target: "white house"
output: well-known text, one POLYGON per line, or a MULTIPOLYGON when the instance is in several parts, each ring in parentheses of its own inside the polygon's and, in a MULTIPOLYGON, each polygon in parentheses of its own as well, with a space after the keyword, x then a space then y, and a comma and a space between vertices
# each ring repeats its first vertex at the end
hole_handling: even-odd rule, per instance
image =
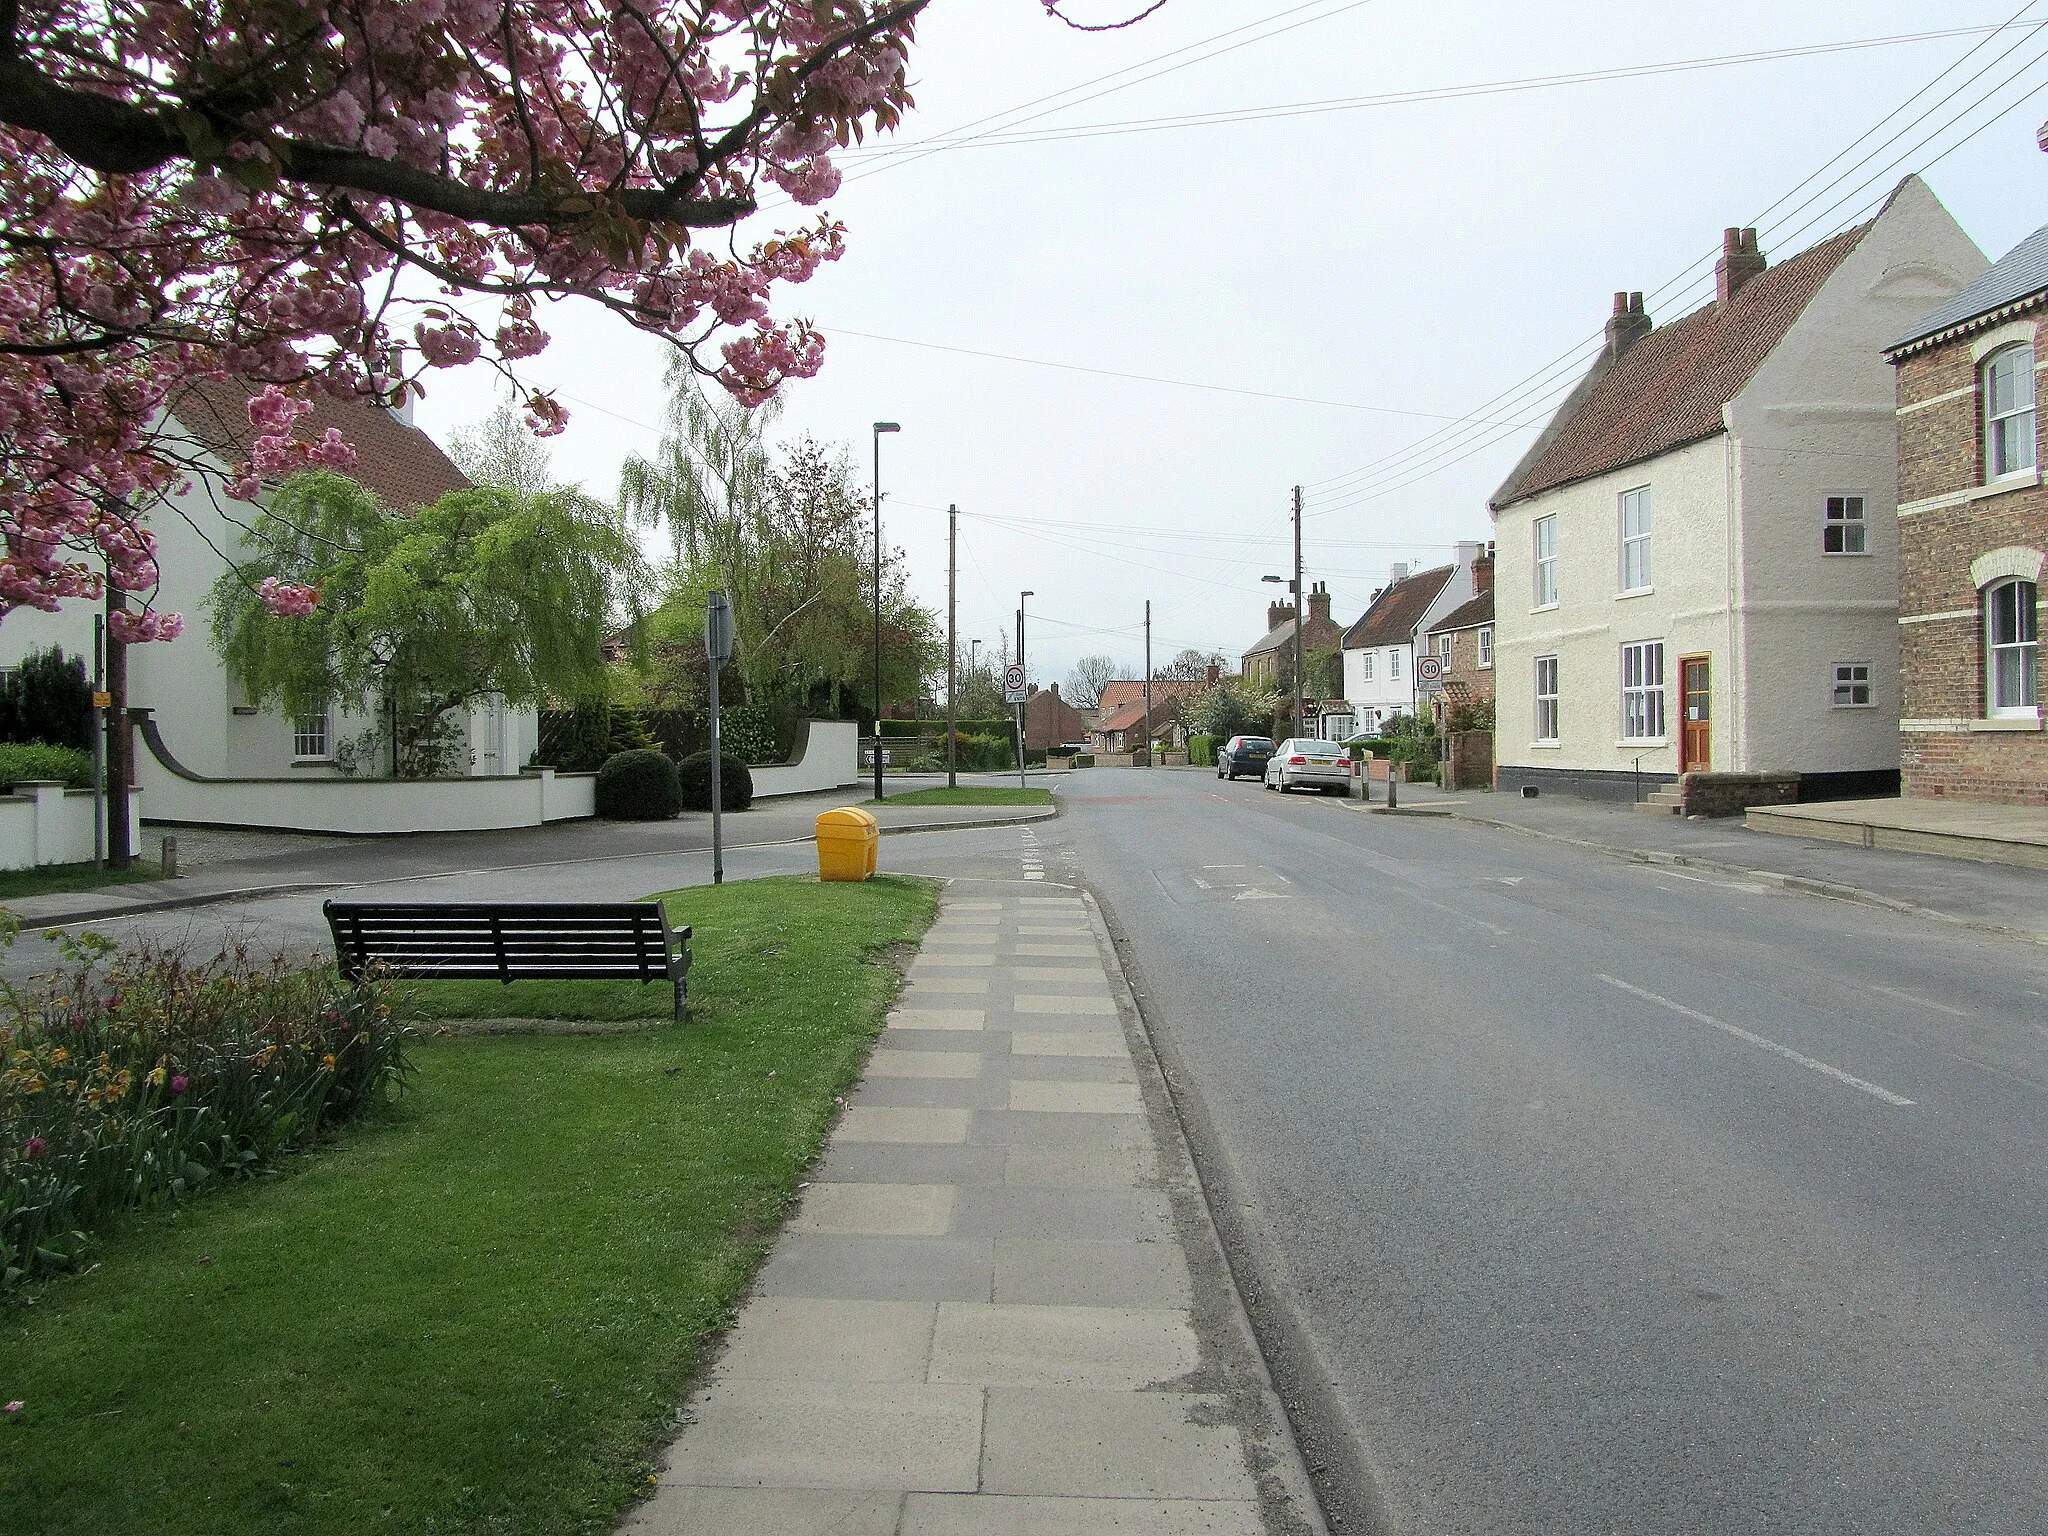
POLYGON ((1881 348, 1987 266, 1984 257, 1919 178, 1907 177, 1874 219, 1771 267, 1750 230, 1727 230, 1714 302, 1654 329, 1638 294, 1617 294, 1603 353, 1491 500, 1496 526, 1497 787, 1542 783, 1588 795, 1630 796, 1637 768, 1651 782, 1698 770, 1799 774, 1802 797, 1883 792, 1898 784, 1898 551, 1895 394, 1881 348))
MULTIPOLYGON (((162 582, 153 606, 185 615, 185 630, 175 641, 138 644, 128 650, 130 708, 150 710, 150 730, 138 732, 135 751, 146 816, 177 815, 166 801, 202 781, 264 782, 273 789, 241 797, 249 807, 274 798, 279 782, 341 779, 337 754, 374 724, 336 712, 296 719, 248 703, 211 645, 207 595, 261 509, 231 498, 220 487, 230 464, 247 459, 253 434, 246 411, 247 386, 204 381, 188 387, 173 405, 173 420, 198 459, 222 474, 200 479, 148 519, 158 545, 162 582), (150 743, 152 735, 176 766, 160 762, 150 743)), ((374 405, 320 398, 296 430, 304 438, 335 426, 356 446, 358 458, 350 473, 396 511, 410 511, 469 484, 458 468, 410 421, 374 405)), ((486 702, 467 711, 462 723, 467 773, 480 778, 516 778, 538 744, 537 713, 486 702)), ((16 665, 26 653, 56 645, 89 661, 93 654, 96 605, 73 599, 55 614, 17 608, 0 623, 0 667, 16 665)), ((288 809, 246 824, 290 824, 300 817, 288 809)), ((233 805, 233 796, 213 795, 209 802, 233 805)), ((305 823, 334 819, 308 814, 305 823)))
POLYGON ((1477 595, 1477 569, 1486 549, 1478 542, 1460 542, 1454 563, 1411 574, 1404 565, 1394 565, 1389 584, 1376 594, 1364 614, 1345 633, 1341 643, 1345 697, 1353 712, 1355 732, 1370 735, 1395 716, 1415 714, 1418 706, 1414 666, 1418 640, 1441 618, 1477 595))

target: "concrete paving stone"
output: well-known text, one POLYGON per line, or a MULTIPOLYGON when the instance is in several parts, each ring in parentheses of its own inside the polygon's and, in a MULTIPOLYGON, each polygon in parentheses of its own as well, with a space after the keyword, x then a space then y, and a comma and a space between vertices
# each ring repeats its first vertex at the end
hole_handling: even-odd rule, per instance
POLYGON ((1177 1242, 1080 1241, 1037 1238, 997 1238, 995 1249, 995 1303, 1061 1306, 1184 1308, 1192 1306, 1191 1277, 1177 1242))
POLYGON ((831 1146, 813 1177, 814 1181, 906 1183, 936 1181, 951 1184, 1002 1184, 1007 1179, 1009 1153, 1006 1148, 988 1146, 872 1143, 850 1143, 831 1146))
POLYGON ((989 1389, 980 1490, 990 1493, 1094 1496, 1106 1498, 1254 1500, 1257 1490, 1246 1468, 1239 1431, 1224 1421, 1222 1400, 1198 1394, 1108 1392, 1077 1389, 998 1387, 989 1389))
POLYGON ((672 1484, 659 1487, 653 1497, 630 1514, 619 1529, 621 1536, 729 1536, 742 1532, 772 1532, 779 1536, 896 1536, 903 1495, 900 1491, 854 1491, 768 1488, 713 1488, 672 1484))
POLYGON ((965 1141, 968 1132, 970 1115, 969 1110, 953 1108, 908 1108, 851 1106, 846 1111, 834 1135, 836 1139, 854 1142, 948 1143, 965 1141))
POLYGON ((1114 1017, 1118 1011, 1115 1001, 1105 992, 1099 995, 1050 995, 1042 993, 1019 993, 1011 999, 1013 1010, 1018 1014, 1114 1017))
POLYGON ((986 951, 998 940, 998 935, 993 929, 979 928, 969 931, 944 931, 936 927, 927 932, 922 941, 924 945, 958 946, 986 951))
MULTIPOLYGON (((980 1076, 983 1058, 979 1053, 944 1050, 909 1050, 881 1048, 870 1057, 866 1069, 866 1076, 882 1078, 972 1078, 980 1076)), ((1016 1052, 1014 1036, 1011 1051, 1016 1052)))
POLYGON ((985 1028, 986 1010, 967 1008, 927 1008, 898 1006, 887 1015, 887 1027, 891 1029, 920 1030, 974 1031, 985 1028))
POLYGON ((978 976, 948 976, 927 975, 912 977, 904 993, 900 995, 899 1001, 906 1003, 917 1001, 917 994, 983 994, 989 991, 988 978, 978 976))
POLYGON ((1049 1232, 1077 1241, 1171 1241, 1174 1237, 1169 1199, 1160 1190, 1014 1186, 1009 1184, 960 1187, 955 1200, 951 1233, 955 1237, 1044 1238, 1049 1232))
POLYGON ((1016 1111, 1046 1113, 1126 1114, 1142 1115, 1145 1110, 1136 1083, 1074 1082, 1012 1079, 1009 1084, 1008 1107, 1016 1111))
POLYGON ((756 1280, 756 1295, 886 1300, 989 1300, 992 1293, 993 1243, 989 1238, 942 1238, 924 1239, 783 1235, 756 1280))
POLYGON ((1094 1388, 1113 1391, 1142 1391, 1170 1383, 1197 1370, 1201 1357, 1190 1314, 1186 1310, 1084 1305, 1026 1305, 944 1302, 940 1304, 927 1380, 994 1385, 1094 1388))
POLYGON ((989 1076, 1011 1080, 1108 1082, 1131 1083, 1136 1081, 1135 1065, 1126 1053, 1112 1056, 1040 1055, 1027 1054, 988 1058, 989 1076))
POLYGON ((809 1234, 932 1237, 948 1234, 955 1197, 954 1187, 944 1184, 895 1184, 822 1181, 812 1183, 789 1227, 793 1231, 809 1234))
POLYGON ((1106 975, 1098 964, 1085 967, 1048 967, 1014 966, 1007 969, 1007 978, 1021 985, 1049 982, 1087 982, 1107 986, 1106 975))
POLYGON ((982 1389, 954 1384, 769 1382, 719 1381, 691 1402, 694 1420, 671 1447, 660 1479, 669 1482, 735 1487, 971 1491, 977 1486, 982 1410, 982 1389))
POLYGON ((913 962, 912 971, 913 977, 921 968, 985 967, 995 965, 995 956, 991 953, 929 953, 921 950, 913 962))
POLYGON ((999 1028, 966 1032, 933 1030, 916 1028, 891 1030, 882 1037, 882 1045, 888 1050, 906 1053, 952 1052, 978 1055, 985 1061, 1008 1053, 1009 1023, 1006 1019, 999 1028))
POLYGON ((941 910, 946 913, 986 911, 1002 911, 1006 905, 1002 900, 958 900, 943 902, 941 910))
POLYGON ((1012 953, 1018 956, 1094 958, 1097 954, 1094 944, 1065 943, 1026 940, 1021 940, 1012 946, 1012 953))
MULTIPOLYGON (((1129 1060, 1128 1045, 1120 1029, 1103 1028, 1086 1030, 1013 1030, 1010 1035, 1011 1053, 1017 1057, 1103 1057, 1129 1060)), ((1040 1010, 1019 1010, 1035 1013, 1040 1010)))
POLYGON ((1080 937, 1092 937, 1092 930, 1086 926, 1073 923, 1063 923, 1025 922, 1018 925, 1017 931, 1020 935, 1080 937))
POLYGON ((1047 1114, 1003 1108, 977 1111, 967 1133, 972 1144, 1007 1146, 1032 1143, 1084 1151, 1106 1147, 1150 1146, 1150 1135, 1147 1117, 1126 1115, 1047 1114))
POLYGON ((1004 1106, 1009 1102, 1006 1078, 993 1076, 972 1078, 914 1078, 892 1077, 873 1078, 863 1082, 850 1097, 850 1103, 858 1106, 955 1108, 970 1109, 1004 1106))
POLYGON ((1150 1188, 1158 1182, 1157 1156, 1149 1144, 1133 1143, 1118 1145, 1017 1144, 1004 1148, 1004 1183, 1017 1188, 1114 1190, 1150 1188))
MULTIPOLYGON (((913 1493, 906 1499, 899 1536, 1262 1536, 1266 1529, 1257 1504, 1247 1500, 1154 1500, 913 1493)), ((867 1536, 867 1527, 857 1527, 856 1536, 867 1536)), ((810 1536, 808 1526, 798 1536, 810 1536)))
POLYGON ((1077 910, 1085 910, 1085 904, 1080 897, 1021 897, 1018 904, 1023 909, 1041 910, 1049 908, 1067 908, 1077 910))
POLYGON ((715 1373, 719 1380, 770 1379, 836 1382, 918 1382, 926 1379, 936 1306, 932 1301, 854 1300, 763 1296, 753 1298, 743 1309, 715 1373))

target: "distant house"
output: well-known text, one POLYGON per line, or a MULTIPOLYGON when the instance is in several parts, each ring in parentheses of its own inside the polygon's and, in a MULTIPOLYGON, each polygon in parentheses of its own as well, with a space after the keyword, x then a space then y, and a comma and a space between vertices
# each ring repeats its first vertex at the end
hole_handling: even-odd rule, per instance
MULTIPOLYGON (((2039 633, 2044 565, 2048 565, 2048 493, 2042 485, 2038 375, 2048 356, 2048 228, 2043 228, 1896 339, 1886 354, 1896 370, 1898 439, 1902 785, 1906 795, 2048 805, 2048 739, 2043 730, 2039 633)), ((1866 686, 1853 676, 1836 681, 1838 690, 1866 686)))
POLYGON ((1985 269, 1983 256, 1918 177, 1905 178, 1873 219, 1771 266, 1750 229, 1727 229, 1712 302, 1656 328, 1635 293, 1616 294, 1604 351, 1490 501, 1496 522, 1497 782, 1627 798, 1637 782, 1704 770, 1797 774, 1803 798, 1886 790, 1898 784, 1898 417, 1883 349, 1985 269))
POLYGON ((1390 583, 1375 595, 1366 612, 1342 636, 1344 695, 1352 708, 1354 731, 1371 735, 1394 717, 1413 714, 1419 709, 1414 664, 1419 641, 1437 620, 1473 598, 1478 588, 1476 569, 1486 547, 1476 541, 1457 544, 1454 563, 1411 574, 1403 564, 1394 566, 1390 583))
POLYGON ((1061 697, 1057 682, 1042 689, 1033 684, 1024 707, 1026 746, 1029 751, 1045 751, 1058 746, 1085 743, 1088 739, 1088 724, 1083 715, 1061 697))
MULTIPOLYGON (((1277 691, 1290 691, 1293 684, 1294 605, 1290 600, 1269 603, 1267 633, 1242 656, 1242 676, 1247 685, 1277 691)), ((1305 664, 1311 654, 1338 646, 1343 630, 1330 616, 1331 598, 1324 583, 1315 582, 1307 598, 1307 616, 1302 624, 1301 653, 1305 664)))
POLYGON ((1435 655, 1442 667, 1441 701, 1453 710, 1470 705, 1491 705, 1494 700, 1494 593, 1492 587, 1493 558, 1490 552, 1476 560, 1473 571, 1479 594, 1432 622, 1423 640, 1423 653, 1435 655))

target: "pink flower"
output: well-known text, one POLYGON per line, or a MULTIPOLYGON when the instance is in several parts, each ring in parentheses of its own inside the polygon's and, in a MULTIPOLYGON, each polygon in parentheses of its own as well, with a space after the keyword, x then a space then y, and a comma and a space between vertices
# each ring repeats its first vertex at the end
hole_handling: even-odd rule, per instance
POLYGON ((26 1141, 23 1148, 26 1155, 30 1158, 40 1157, 45 1151, 47 1146, 45 1139, 38 1136, 31 1136, 26 1141))
POLYGON ((183 1074, 171 1076, 169 1083, 172 1093, 182 1095, 189 1089, 189 1078, 183 1074))
POLYGON ((25 1409, 25 1403, 20 1400, 11 1400, 4 1405, 4 1411, 7 1415, 12 1416, 20 1414, 25 1409))

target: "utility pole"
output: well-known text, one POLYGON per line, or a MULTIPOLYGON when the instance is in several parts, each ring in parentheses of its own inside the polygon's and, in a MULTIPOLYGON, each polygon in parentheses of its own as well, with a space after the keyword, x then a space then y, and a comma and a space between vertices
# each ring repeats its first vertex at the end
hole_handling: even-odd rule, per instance
POLYGON ((103 614, 94 617, 93 701, 100 713, 100 725, 93 733, 93 783, 95 826, 94 866, 97 870, 105 867, 107 841, 106 800, 106 709, 109 698, 105 685, 105 618, 103 614))
POLYGON ((132 735, 128 719, 128 647, 114 622, 114 616, 127 610, 127 595, 109 580, 105 589, 105 618, 107 627, 106 690, 109 700, 104 719, 107 738, 107 828, 106 867, 121 871, 131 867, 133 851, 130 836, 130 786, 133 774, 132 735))
POLYGON ((872 432, 874 476, 873 483, 874 545, 873 598, 875 718, 874 749, 874 797, 879 802, 884 798, 883 779, 883 699, 881 579, 882 567, 881 492, 879 482, 879 439, 882 434, 900 432, 900 426, 893 422, 874 422, 872 432))
POLYGON ((1151 608, 1150 600, 1146 600, 1145 606, 1144 681, 1144 726, 1143 743, 1146 768, 1154 766, 1151 745, 1152 701, 1151 608))
POLYGON ((948 626, 947 749, 948 788, 957 787, 957 752, 956 723, 957 661, 956 614, 957 580, 957 505, 949 505, 948 626))
POLYGON ((1294 611, 1293 652, 1293 728, 1296 735, 1303 735, 1303 650, 1302 645, 1303 603, 1302 532, 1302 489, 1297 484, 1292 493, 1294 560, 1293 573, 1294 611))

